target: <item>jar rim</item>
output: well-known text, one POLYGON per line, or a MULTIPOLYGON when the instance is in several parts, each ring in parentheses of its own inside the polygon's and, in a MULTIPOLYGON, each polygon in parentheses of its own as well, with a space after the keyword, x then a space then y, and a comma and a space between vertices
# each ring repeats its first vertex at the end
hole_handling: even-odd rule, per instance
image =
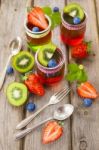
POLYGON ((61 52, 62 57, 63 57, 61 61, 60 61, 58 65, 52 68, 49 68, 41 65, 39 62, 37 56, 38 58, 38 53, 40 49, 37 50, 35 57, 36 64, 42 68, 43 69, 49 70, 49 71, 57 69, 62 66, 65 62, 64 54, 63 51, 58 48, 55 49, 58 50, 60 52, 61 52))
POLYGON ((81 23, 76 25, 70 24, 65 20, 64 20, 63 16, 63 12, 62 11, 61 16, 63 24, 67 25, 69 27, 74 28, 74 29, 78 27, 82 27, 86 22, 88 17, 87 13, 84 11, 85 17, 84 21, 81 23))
POLYGON ((42 34, 49 30, 51 27, 51 20, 48 15, 45 15, 45 16, 48 21, 48 26, 45 30, 38 32, 34 32, 30 30, 27 26, 27 19, 24 20, 24 26, 27 31, 32 34, 42 34))

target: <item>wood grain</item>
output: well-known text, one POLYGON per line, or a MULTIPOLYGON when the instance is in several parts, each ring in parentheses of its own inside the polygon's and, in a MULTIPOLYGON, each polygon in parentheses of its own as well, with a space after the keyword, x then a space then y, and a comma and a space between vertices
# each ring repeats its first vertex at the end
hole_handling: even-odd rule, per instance
MULTIPOLYGON (((64 133, 62 137, 58 141, 51 144, 45 145, 43 145, 41 140, 42 128, 44 126, 42 126, 37 129, 32 133, 25 138, 25 142, 24 150, 34 149, 35 150, 49 150, 47 149, 55 150, 59 150, 61 146, 61 150, 71 150, 70 133, 70 120, 68 119, 69 120, 65 121, 64 129, 64 133)), ((65 80, 64 80, 59 83, 55 85, 52 87, 48 87, 46 88, 46 92, 45 96, 41 98, 36 96, 30 99, 33 100, 37 105, 38 110, 41 107, 46 103, 48 102, 52 94, 53 94, 57 91, 64 87, 64 86, 68 86, 68 85, 65 80)), ((29 126, 32 126, 40 121, 45 119, 52 115, 54 109, 63 104, 69 102, 69 97, 66 97, 61 103, 54 106, 51 106, 43 111, 37 118, 35 118, 29 126)), ((53 35, 53 42, 55 42, 58 46, 60 48, 65 52, 66 56, 67 56, 65 47, 64 46, 60 41, 59 36, 60 32, 58 26, 58 28, 54 30, 53 35)), ((35 0, 34 3, 34 5, 43 6, 51 6, 53 8, 55 5, 56 7, 56 0, 51 1, 41 0, 43 1, 37 0, 35 0)), ((57 0, 57 7, 58 5, 61 10, 65 4, 65 0, 64 2, 63 0, 61 4, 61 0, 57 0)), ((27 116, 31 115, 27 113, 27 116)), ((67 63, 67 58, 66 60, 66 65, 67 63)))
MULTIPOLYGON (((75 112, 73 116, 72 125, 72 149, 75 150, 98 150, 99 148, 99 140, 98 142, 99 136, 99 132, 98 128, 99 124, 99 120, 97 115, 99 111, 99 103, 98 99, 94 101, 92 107, 88 108, 84 108, 82 104, 82 100, 78 97, 75 90, 74 89, 74 93, 72 93, 71 97, 71 101, 72 103, 75 107, 75 112)), ((87 0, 86 2, 81 0, 75 0, 75 2, 77 2, 81 4, 85 9, 88 15, 87 28, 86 34, 85 36, 86 40, 91 40, 93 41, 92 46, 92 48, 96 55, 95 57, 91 57, 87 60, 80 63, 82 63, 84 64, 89 77, 89 81, 99 90, 99 77, 98 79, 99 73, 98 69, 99 59, 99 51, 98 49, 99 45, 97 29, 97 23, 95 9, 94 1, 87 0)), ((68 3, 74 1, 72 0, 68 0, 68 3)), ((73 86, 75 86, 74 84, 73 86)))
MULTIPOLYGON (((12 0, 3 0, 1 1, 0 12, 0 73, 2 73, 4 67, 10 51, 8 48, 8 46, 11 40, 17 36, 21 36, 23 39, 24 35, 23 29, 24 11, 26 1, 22 1, 18 2, 17 0, 12 1, 12 0)), ((2 90, 1 92, 0 90, 0 150, 22 150, 22 141, 16 142, 14 140, 13 136, 15 131, 15 127, 18 123, 18 122, 22 120, 23 114, 23 109, 22 107, 18 108, 12 107, 7 101, 5 95, 6 86, 11 82, 15 80, 15 79, 14 75, 10 76, 6 76, 6 81, 2 90)))

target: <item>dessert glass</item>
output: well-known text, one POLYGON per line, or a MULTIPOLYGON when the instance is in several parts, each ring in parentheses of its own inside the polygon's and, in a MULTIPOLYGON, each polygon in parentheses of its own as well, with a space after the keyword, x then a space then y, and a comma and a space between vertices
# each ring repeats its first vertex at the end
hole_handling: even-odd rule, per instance
POLYGON ((40 64, 38 60, 38 54, 39 50, 37 51, 35 57, 37 68, 37 74, 40 79, 41 82, 47 85, 52 85, 52 84, 57 82, 61 80, 63 77, 64 76, 65 62, 64 54, 63 53, 60 49, 56 48, 53 58, 57 61, 57 66, 52 68, 45 67, 40 64))
POLYGON ((27 20, 25 20, 24 24, 27 40, 28 44, 37 45, 42 45, 50 42, 51 40, 51 34, 52 36, 51 27, 51 22, 50 18, 46 15, 45 16, 48 23, 48 27, 44 30, 42 30, 38 32, 34 32, 32 31, 33 25, 32 25, 28 23, 27 24, 27 20))
POLYGON ((71 46, 75 46, 79 44, 83 41, 85 32, 86 30, 86 26, 87 16, 85 12, 85 17, 83 21, 79 24, 76 25, 70 24, 65 20, 64 21, 63 13, 61 16, 62 20, 61 29, 61 39, 63 42, 64 43, 71 46))

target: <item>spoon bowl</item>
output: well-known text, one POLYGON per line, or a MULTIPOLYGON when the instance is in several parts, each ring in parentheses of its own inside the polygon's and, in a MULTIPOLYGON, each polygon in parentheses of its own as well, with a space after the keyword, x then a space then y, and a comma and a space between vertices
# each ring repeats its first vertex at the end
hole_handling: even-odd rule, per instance
POLYGON ((53 118, 57 120, 60 120, 61 121, 66 119, 71 116, 74 110, 74 106, 70 104, 64 104, 64 105, 59 107, 54 111, 53 118))
POLYGON ((22 46, 22 41, 20 37, 16 37, 16 38, 12 40, 9 46, 10 50, 11 50, 11 54, 14 55, 16 55, 20 50, 22 46))

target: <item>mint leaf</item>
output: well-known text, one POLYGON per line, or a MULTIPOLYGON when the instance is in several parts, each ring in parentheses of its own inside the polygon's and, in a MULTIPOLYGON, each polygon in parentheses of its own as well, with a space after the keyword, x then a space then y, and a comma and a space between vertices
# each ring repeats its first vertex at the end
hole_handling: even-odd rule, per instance
POLYGON ((51 17, 52 25, 52 29, 53 29, 58 26, 61 22, 61 16, 60 12, 53 12, 51 16, 49 17, 51 17))
POLYGON ((52 9, 51 8, 46 6, 47 7, 44 7, 42 8, 45 14, 50 15, 52 14, 52 9))
POLYGON ((53 12, 51 8, 47 6, 48 7, 44 7, 42 8, 45 14, 49 16, 51 20, 51 29, 53 29, 57 26, 60 25, 61 21, 61 16, 60 12, 53 12))
POLYGON ((66 76, 66 79, 70 82, 72 82, 76 80, 77 78, 77 74, 76 73, 74 74, 75 73, 70 73, 69 75, 69 72, 66 76))
POLYGON ((71 72, 77 72, 79 69, 78 65, 75 63, 71 63, 73 64, 69 64, 68 67, 68 71, 71 72))
POLYGON ((66 79, 71 82, 76 81, 79 83, 81 83, 87 81, 88 77, 83 67, 83 64, 82 67, 78 67, 81 65, 78 65, 74 63, 75 64, 69 64, 68 67, 68 74, 66 75, 66 79))

